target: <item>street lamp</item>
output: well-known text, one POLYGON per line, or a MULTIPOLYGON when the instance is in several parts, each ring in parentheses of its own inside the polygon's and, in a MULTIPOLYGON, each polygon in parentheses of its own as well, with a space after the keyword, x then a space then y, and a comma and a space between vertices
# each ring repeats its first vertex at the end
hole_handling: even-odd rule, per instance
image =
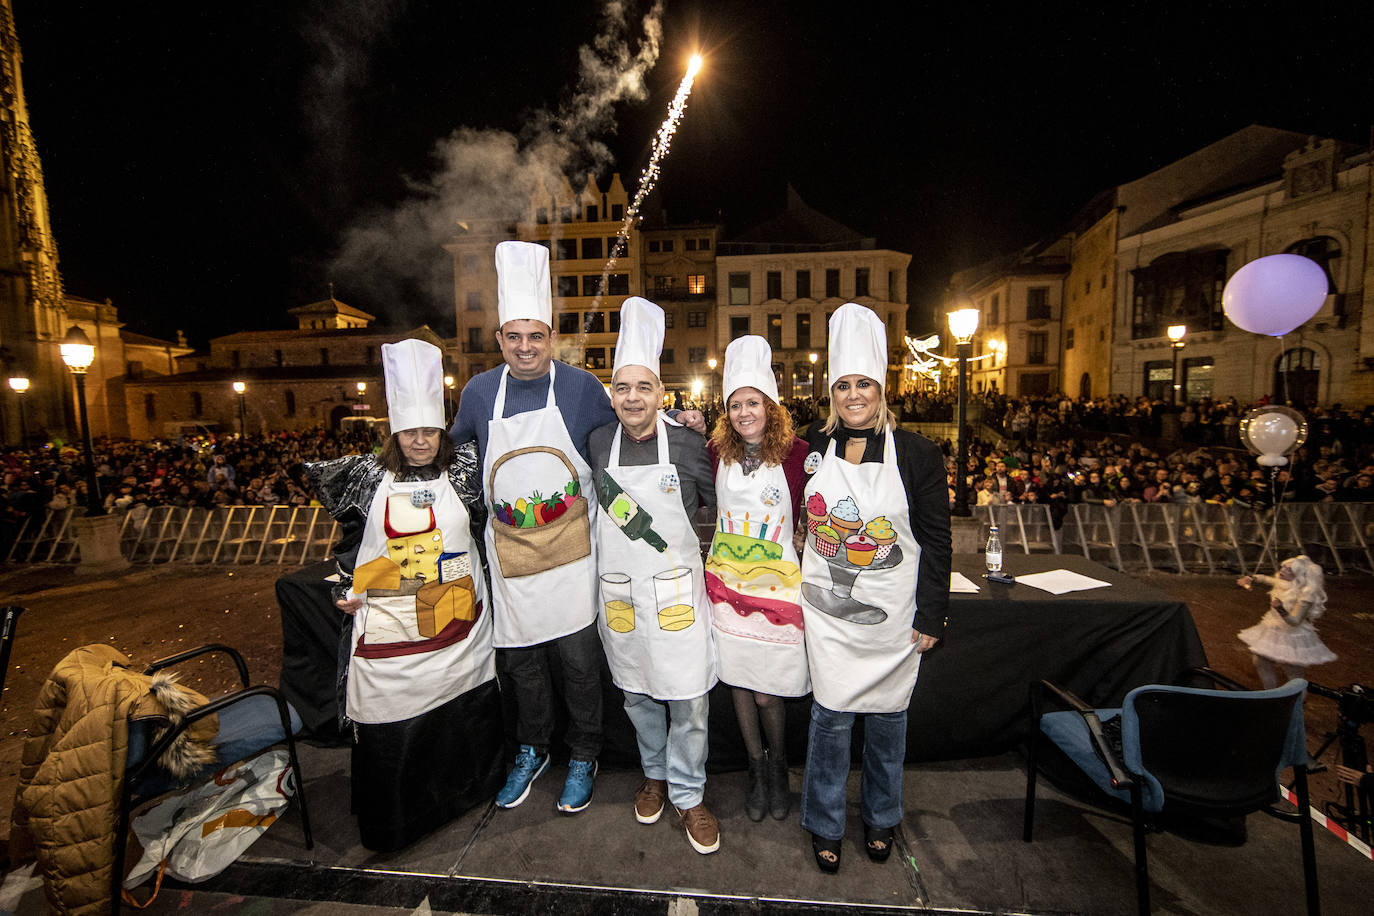
POLYGON ((980 314, 976 308, 965 308, 947 313, 948 324, 951 334, 956 337, 959 369, 956 482, 955 503, 951 514, 965 518, 971 516, 968 500, 967 482, 968 440, 966 429, 966 404, 968 397, 968 363, 972 339, 977 330, 980 314))
POLYGON ((815 398, 816 365, 820 355, 814 351, 809 353, 808 359, 811 366, 810 385, 809 397, 815 398))
POLYGON ((246 421, 245 400, 246 384, 242 381, 236 381, 232 383, 232 387, 238 398, 239 406, 239 430, 241 441, 245 436, 246 421))
POLYGON ((453 415, 452 394, 456 379, 453 375, 444 375, 443 381, 446 391, 446 398, 447 415, 450 421, 453 415))
POLYGON ((76 383, 80 423, 87 479, 87 517, 94 517, 104 515, 103 499, 100 494, 95 472, 93 450, 89 425, 85 386, 85 376, 94 359, 95 349, 86 334, 77 326, 72 326, 64 337, 60 345, 61 357, 73 375, 76 383))
POLYGON ((1171 395, 1171 406, 1177 406, 1180 397, 1181 387, 1178 367, 1180 350, 1185 346, 1184 339, 1187 329, 1185 325, 1168 326, 1167 335, 1171 342, 1173 353, 1173 365, 1171 379, 1172 384, 1171 395))
POLYGON ((8 384, 15 393, 21 427, 19 445, 23 448, 27 441, 27 432, 25 406, 23 396, 30 387, 30 380, 23 376, 9 377, 8 384))

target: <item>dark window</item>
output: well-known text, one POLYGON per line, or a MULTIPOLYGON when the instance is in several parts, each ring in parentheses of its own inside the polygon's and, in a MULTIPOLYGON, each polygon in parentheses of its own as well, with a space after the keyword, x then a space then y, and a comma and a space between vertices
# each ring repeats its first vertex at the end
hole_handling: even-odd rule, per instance
POLYGON ((541 224, 546 224, 549 222, 548 213, 548 209, 544 207, 541 207, 536 209, 536 223, 541 224))
POLYGON ((766 274, 766 298, 771 299, 782 299, 782 275, 780 271, 768 271, 766 274))
POLYGON ((1000 294, 993 294, 990 299, 989 312, 989 324, 1000 324, 999 314, 1000 300, 1000 294))
POLYGON ((275 365, 279 367, 284 366, 284 355, 282 349, 276 349, 274 352, 275 365))
POLYGON ((623 221, 624 205, 617 203, 611 205, 611 220, 618 222, 623 221))
POLYGON ((808 313, 798 313, 796 316, 796 347, 800 349, 810 348, 811 328, 811 315, 808 313))
POLYGON ((556 259, 561 260, 572 260, 578 258, 577 245, 577 239, 559 239, 555 241, 556 249, 556 259))
POLYGON ((825 293, 827 297, 838 297, 840 294, 840 273, 839 269, 827 269, 825 272, 825 293))
POLYGON ((296 400, 293 390, 288 389, 284 391, 285 416, 294 417, 296 413, 296 400))
POLYGON ((777 313, 768 314, 767 337, 770 348, 777 350, 782 348, 782 315, 777 313))
POLYGON ((1032 287, 1027 290, 1027 320, 1047 320, 1051 318, 1048 287, 1032 287))
POLYGON ((573 297, 578 295, 578 277, 569 275, 556 276, 556 285, 557 283, 556 295, 560 297, 573 297))
POLYGON ((144 407, 146 420, 155 420, 157 415, 156 411, 155 394, 144 394, 144 407))
POLYGON ((703 311, 688 311, 688 328, 707 327, 707 312, 703 311))
POLYGON ((898 298, 899 287, 898 280, 898 275, 896 271, 888 271, 888 299, 894 301, 900 301, 898 298))
POLYGON ((870 268, 862 267, 864 268, 856 268, 855 277, 855 296, 857 297, 870 295, 869 287, 870 273, 870 268))
POLYGON ((618 333, 620 329, 620 325, 621 313, 619 309, 608 312, 608 331, 612 333, 618 333))
POLYGON ((582 275, 582 296, 593 296, 597 295, 601 279, 599 275, 582 275))
POLYGON ((193 418, 200 418, 203 413, 203 399, 200 392, 191 392, 191 410, 193 418))
POLYGON ((796 298, 811 298, 811 274, 809 270, 805 270, 796 272, 796 298))
POLYGON ((469 311, 481 311, 483 307, 482 299, 482 295, 480 291, 469 291, 466 295, 466 309, 469 311))
POLYGON ((371 346, 367 346, 365 349, 365 365, 371 365, 374 363, 375 355, 375 348, 371 346))
POLYGON ((1045 332, 1032 332, 1027 334, 1027 363, 1034 365, 1041 365, 1046 364, 1048 336, 1045 332))
POLYGON ((1173 373, 1172 360, 1155 360, 1144 363, 1144 382, 1143 395, 1154 400, 1169 400, 1172 391, 1173 373))
POLYGON ((567 223, 572 221, 572 211, 571 207, 559 207, 559 221, 563 223, 567 223))
POLYGON ((606 330, 606 313, 602 311, 587 313, 585 325, 584 326, 587 333, 604 333, 606 330))
POLYGON ((1074 349, 1074 345, 1075 329, 1070 328, 1065 331, 1064 344, 1064 350, 1070 350, 1074 349))
POLYGON ((467 351, 474 353, 483 351, 483 329, 480 327, 468 327, 467 351))
POLYGON ((728 301, 730 305, 748 305, 750 301, 750 275, 746 272, 731 272, 728 277, 729 287, 729 297, 728 301))
POLYGON ((670 239, 666 239, 662 241, 662 251, 665 253, 670 253, 674 251, 674 240, 670 239))
POLYGON ((689 347, 689 363, 706 363, 706 347, 689 347))
POLYGON ((462 273, 473 274, 478 272, 480 268, 480 263, 478 257, 474 255, 466 255, 461 258, 462 273))
POLYGON ((662 352, 660 358, 660 363, 673 363, 675 360, 674 348, 665 348, 662 352))
POLYGON ((1223 323, 1222 291, 1225 285, 1227 253, 1224 249, 1194 252, 1180 252, 1163 255, 1146 267, 1133 270, 1132 323, 1132 339, 1163 337, 1169 325, 1184 324, 1191 329, 1221 330, 1223 323))
POLYGON ((628 295, 630 291, 629 286, 629 274, 625 273, 609 274, 608 280, 607 293, 614 295, 628 295))
POLYGON ((689 252, 693 252, 697 250, 697 239, 693 238, 689 238, 685 240, 685 250, 689 252))
POLYGON ((320 364, 325 366, 329 365, 329 349, 323 346, 320 350, 320 364))
POLYGON ((709 251, 711 248, 711 242, 709 238, 701 238, 699 241, 699 250, 704 251, 709 251))
POLYGON ((648 250, 652 253, 657 253, 661 251, 661 242, 658 240, 650 240, 648 243, 648 250))
POLYGON ((1184 401, 1193 402, 1213 396, 1213 368, 1214 362, 1212 357, 1197 357, 1184 359, 1182 368, 1184 401))
POLYGON ((675 312, 670 310, 665 310, 664 318, 665 322, 665 329, 673 329, 675 325, 675 312))
POLYGON ((750 321, 748 316, 730 316, 730 340, 734 340, 750 333, 750 321))
POLYGON ((1345 296, 1338 291, 1335 276, 1342 271, 1343 253, 1339 243, 1334 238, 1319 236, 1300 241, 1288 247, 1287 252, 1307 257, 1321 266, 1328 279, 1328 295, 1337 296, 1333 304, 1335 315, 1343 325, 1346 314, 1345 304, 1345 296))
POLYGON ((236 350, 230 351, 231 363, 231 368, 240 368, 241 364, 241 356, 240 351, 236 350))
POLYGON ((602 347, 594 347, 586 349, 585 363, 585 367, 589 369, 606 369, 606 349, 602 347))
POLYGON ((602 240, 599 236, 595 238, 585 238, 581 240, 581 250, 582 258, 587 259, 599 259, 603 257, 602 251, 603 249, 602 240))
POLYGON ((588 221, 599 221, 599 210, 597 205, 593 204, 591 205, 587 205, 585 209, 585 219, 588 221))
POLYGON ((1309 348, 1294 348, 1286 351, 1275 361, 1274 390, 1277 403, 1291 402, 1300 409, 1305 405, 1318 403, 1318 386, 1321 367, 1319 355, 1309 348))
POLYGON ((617 258, 624 256, 626 252, 627 241, 623 240, 618 237, 608 237, 606 240, 606 246, 607 256, 617 258))
POLYGON ((676 278, 671 276, 659 276, 654 278, 654 291, 657 296, 663 297, 667 297, 671 295, 676 282, 676 278))
POLYGON ((580 317, 578 312, 560 312, 558 315, 558 333, 566 335, 578 333, 580 317))

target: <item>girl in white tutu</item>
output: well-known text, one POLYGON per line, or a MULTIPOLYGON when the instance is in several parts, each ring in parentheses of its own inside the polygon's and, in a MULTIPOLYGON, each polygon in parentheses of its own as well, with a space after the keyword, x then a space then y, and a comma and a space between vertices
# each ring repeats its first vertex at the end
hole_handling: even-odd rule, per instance
POLYGON ((1303 677, 1307 666, 1334 661, 1337 657, 1322 641, 1312 623, 1325 611, 1326 597, 1322 568, 1303 554, 1284 561, 1279 568, 1277 578, 1261 575, 1239 577, 1236 583, 1247 589, 1255 582, 1270 586, 1270 607, 1258 623, 1240 632, 1239 637, 1250 648, 1259 677, 1265 689, 1272 688, 1293 678, 1303 677))

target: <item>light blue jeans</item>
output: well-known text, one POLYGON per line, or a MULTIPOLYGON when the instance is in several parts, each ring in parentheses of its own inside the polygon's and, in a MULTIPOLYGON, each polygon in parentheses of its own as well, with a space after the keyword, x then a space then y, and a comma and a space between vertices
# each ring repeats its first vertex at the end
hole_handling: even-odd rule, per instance
POLYGON ((708 751, 708 730, 709 694, 688 700, 660 701, 646 695, 624 691, 625 700, 624 707, 635 729, 644 774, 648 778, 668 781, 668 800, 679 809, 684 811, 700 804, 703 800, 706 777, 705 767, 708 751))
MULTIPOLYGON (((845 832, 846 783, 850 767, 851 735, 856 713, 833 711, 813 701, 801 805, 801 824, 804 829, 826 840, 841 840, 845 832)), ((907 712, 864 714, 864 745, 861 781, 861 816, 866 825, 877 828, 894 827, 903 817, 902 794, 903 767, 906 748, 907 712)))

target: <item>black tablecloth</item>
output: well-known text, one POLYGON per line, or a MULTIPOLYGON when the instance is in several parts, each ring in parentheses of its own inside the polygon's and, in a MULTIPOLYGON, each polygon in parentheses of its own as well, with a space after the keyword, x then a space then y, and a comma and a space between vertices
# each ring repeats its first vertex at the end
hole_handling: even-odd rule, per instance
MULTIPOLYGON (((1078 556, 1007 555, 1007 572, 1017 575, 1062 568, 1112 583, 1111 587, 1056 596, 1025 585, 1004 586, 984 580, 981 555, 955 556, 953 566, 981 587, 978 595, 953 594, 945 639, 924 657, 910 708, 908 761, 954 759, 997 754, 1023 741, 1029 728, 1029 685, 1043 677, 1064 685, 1095 706, 1116 705, 1135 685, 1173 681, 1180 672, 1207 661, 1188 608, 1157 589, 1078 556)), ((318 564, 283 577, 277 584, 284 635, 282 689, 317 738, 334 738, 334 680, 338 639, 346 617, 332 606, 323 576, 332 572, 332 564, 318 564)), ((709 765, 713 771, 741 767, 745 759, 728 686, 720 685, 711 693, 709 765)), ((605 673, 605 763, 635 765, 639 760, 632 727, 622 709, 622 696, 605 673)), ((787 701, 789 756, 794 763, 804 759, 810 697, 787 701)), ((507 698, 508 734, 513 734, 513 710, 507 698)), ((567 753, 555 737, 555 757, 567 753)))
POLYGON ((1108 582, 1112 586, 1056 596, 1024 584, 1004 585, 984 580, 982 555, 955 555, 953 566, 981 588, 978 594, 953 594, 944 641, 924 657, 910 708, 908 760, 954 759, 1000 753, 1025 739, 1029 725, 1029 684, 1043 678, 1064 685, 1095 706, 1117 705, 1129 690, 1145 683, 1172 682, 1183 670, 1207 663, 1204 651, 1187 605, 1129 576, 1073 555, 1006 555, 1006 571, 1015 576, 1062 568, 1108 582))

